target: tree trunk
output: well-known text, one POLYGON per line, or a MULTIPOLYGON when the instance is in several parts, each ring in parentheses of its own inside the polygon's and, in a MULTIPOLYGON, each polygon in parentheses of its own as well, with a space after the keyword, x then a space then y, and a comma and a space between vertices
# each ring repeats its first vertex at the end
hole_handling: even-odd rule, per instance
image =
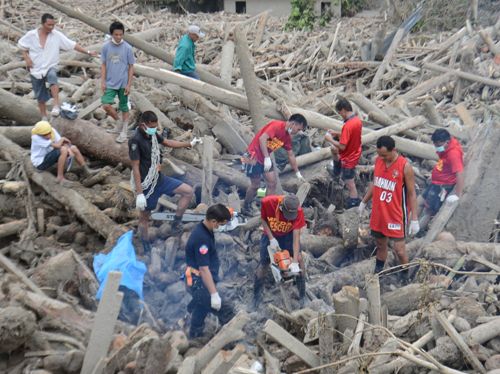
POLYGON ((37 122, 41 120, 41 116, 37 108, 35 103, 24 98, 13 94, 3 89, 0 89, 0 117, 6 118, 15 121, 17 125, 33 126, 37 122))
POLYGON ((23 147, 29 147, 31 144, 31 132, 32 126, 0 126, 0 134, 6 137, 15 143, 23 147))

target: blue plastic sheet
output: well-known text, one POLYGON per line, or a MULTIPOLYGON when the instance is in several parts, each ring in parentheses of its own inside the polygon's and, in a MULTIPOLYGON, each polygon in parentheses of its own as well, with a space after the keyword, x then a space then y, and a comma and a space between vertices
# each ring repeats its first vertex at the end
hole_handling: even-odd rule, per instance
POLYGON ((96 298, 100 301, 107 276, 110 271, 118 271, 122 272, 122 276, 120 285, 124 286, 137 293, 141 300, 143 300, 143 285, 144 275, 147 269, 144 263, 136 259, 135 250, 132 241, 133 231, 128 231, 119 238, 117 243, 110 253, 106 254, 99 254, 94 256, 93 267, 100 285, 96 298))

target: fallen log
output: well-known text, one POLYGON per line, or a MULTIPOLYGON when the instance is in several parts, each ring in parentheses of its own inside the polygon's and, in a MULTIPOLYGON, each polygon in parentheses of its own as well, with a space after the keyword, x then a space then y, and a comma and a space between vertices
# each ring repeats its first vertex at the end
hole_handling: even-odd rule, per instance
POLYGON ((0 224, 0 238, 9 237, 7 236, 18 234, 24 230, 27 226, 27 219, 20 219, 22 220, 17 220, 2 224, 0 224))
POLYGON ((476 74, 469 73, 449 68, 443 67, 439 65, 432 63, 426 63, 422 66, 427 69, 442 73, 450 73, 466 80, 480 83, 494 87, 500 87, 500 81, 480 76, 476 74))
POLYGON ((241 310, 237 315, 218 332, 195 356, 196 363, 195 366, 195 373, 200 373, 224 346, 230 343, 244 338, 246 334, 241 330, 249 320, 248 314, 241 310))
POLYGON ((32 126, 0 126, 0 134, 6 137, 11 140, 15 143, 23 147, 29 147, 31 144, 31 132, 32 126))
POLYGON ((41 116, 39 111, 34 103, 19 96, 13 94, 3 89, 0 89, 0 117, 6 118, 15 121, 19 125, 33 126, 37 122, 41 120, 41 116))
POLYGON ((385 55, 381 65, 379 66, 370 86, 370 91, 374 91, 378 89, 380 85, 380 81, 383 75, 389 66, 394 56, 398 46, 400 42, 404 36, 405 32, 405 28, 401 28, 397 30, 397 31, 386 54, 385 55))

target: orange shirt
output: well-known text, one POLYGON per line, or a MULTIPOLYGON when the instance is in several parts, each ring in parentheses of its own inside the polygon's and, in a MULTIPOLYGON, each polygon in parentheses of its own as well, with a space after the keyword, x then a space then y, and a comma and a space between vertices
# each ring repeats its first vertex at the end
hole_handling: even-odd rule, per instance
POLYGON ((346 146, 344 150, 339 152, 339 157, 342 163, 342 167, 352 169, 357 165, 362 151, 361 143, 362 127, 362 123, 358 116, 353 115, 344 122, 341 132, 339 143, 346 146))
POLYGON ((306 224, 303 209, 299 207, 296 219, 292 221, 286 220, 279 208, 279 205, 284 197, 284 196, 271 195, 263 198, 261 202, 261 218, 266 221, 272 232, 273 236, 283 236, 295 230, 303 228, 306 224))
POLYGON ((248 147, 248 152, 251 158, 256 160, 260 164, 264 164, 264 156, 260 147, 259 139, 262 134, 266 133, 269 137, 267 141, 267 147, 269 154, 270 154, 277 149, 284 147, 288 151, 292 149, 292 143, 290 134, 285 130, 286 122, 276 120, 270 122, 257 133, 248 147))

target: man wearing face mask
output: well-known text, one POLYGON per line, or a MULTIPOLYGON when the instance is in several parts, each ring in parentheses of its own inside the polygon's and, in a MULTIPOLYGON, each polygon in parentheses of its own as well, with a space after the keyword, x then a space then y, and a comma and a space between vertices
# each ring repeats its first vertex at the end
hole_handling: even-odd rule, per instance
POLYGON ((122 124, 117 126, 119 127, 113 131, 121 131, 116 141, 120 143, 126 142, 127 136, 129 113, 128 98, 131 88, 134 71, 133 66, 135 59, 132 48, 128 43, 123 40, 123 36, 125 31, 124 26, 121 22, 116 21, 111 24, 109 29, 111 38, 103 47, 101 53, 101 89, 103 93, 101 100, 104 109, 108 115, 112 117, 115 121, 119 120, 118 114, 113 106, 115 97, 118 96, 119 100, 119 111, 122 112, 122 124))
POLYGON ((289 163, 299 180, 303 182, 305 180, 299 170, 295 156, 292 149, 292 136, 307 128, 307 121, 303 115, 299 114, 293 114, 286 122, 277 120, 271 121, 260 130, 255 136, 249 146, 242 160, 244 164, 246 174, 250 179, 251 183, 246 192, 244 203, 243 212, 248 215, 252 215, 251 204, 260 186, 261 177, 263 176, 266 183, 266 195, 274 195, 276 190, 277 182, 273 169, 272 161, 270 155, 274 151, 282 147, 287 151, 289 163))
POLYGON ((424 213, 420 219, 420 227, 426 227, 431 217, 437 213, 445 199, 449 202, 453 202, 458 201, 462 194, 464 185, 464 174, 463 151, 461 146, 457 139, 453 138, 446 129, 437 129, 432 135, 431 139, 434 144, 439 160, 432 170, 431 183, 424 191, 418 200, 419 210, 419 216, 423 209, 424 213))
POLYGON ((163 138, 157 131, 158 119, 155 113, 151 111, 146 111, 141 115, 138 126, 133 137, 129 141, 129 155, 132 167, 131 183, 136 193, 136 208, 140 210, 138 232, 146 250, 149 245, 148 238, 148 225, 151 211, 155 209, 162 194, 172 196, 176 194, 180 195, 174 220, 172 224, 172 235, 182 234, 182 217, 193 195, 192 187, 176 179, 161 174, 159 170, 162 160, 159 145, 175 148, 190 148, 201 141, 196 137, 190 142, 182 142, 163 138))

